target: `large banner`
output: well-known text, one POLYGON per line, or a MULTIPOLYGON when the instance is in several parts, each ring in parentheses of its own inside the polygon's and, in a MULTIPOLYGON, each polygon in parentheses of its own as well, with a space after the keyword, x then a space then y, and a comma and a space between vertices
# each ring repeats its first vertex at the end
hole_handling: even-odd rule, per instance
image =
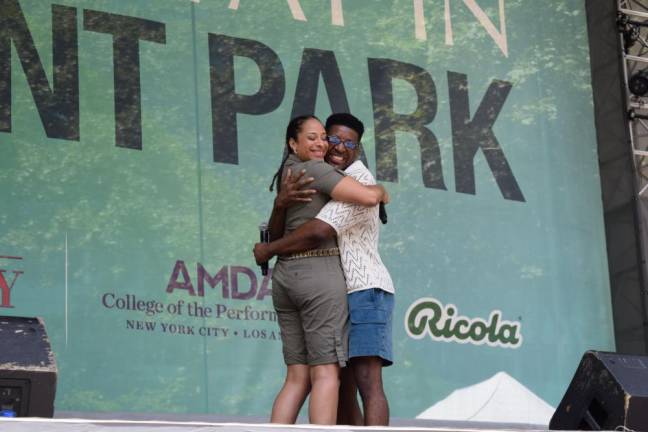
POLYGON ((389 222, 381 232, 381 253, 397 288, 394 327, 395 364, 385 370, 386 388, 393 416, 414 417, 453 392, 503 372, 551 405, 557 405, 584 350, 614 348, 583 1, 461 0, 138 0, 0 0, 0 315, 43 316, 59 367, 57 410, 162 412, 267 415, 284 375, 280 336, 271 298, 272 282, 256 268, 251 251, 258 238, 258 224, 268 219, 274 195, 267 190, 283 154, 285 126, 293 115, 313 112, 324 120, 331 112, 350 111, 365 122, 364 153, 369 168, 390 193, 389 222))

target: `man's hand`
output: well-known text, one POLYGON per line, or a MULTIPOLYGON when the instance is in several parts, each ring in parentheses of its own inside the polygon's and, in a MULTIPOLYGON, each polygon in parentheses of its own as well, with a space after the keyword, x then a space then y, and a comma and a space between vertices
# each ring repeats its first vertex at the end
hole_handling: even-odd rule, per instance
POLYGON ((313 189, 302 189, 307 185, 314 181, 314 177, 304 177, 306 170, 301 170, 297 175, 293 176, 290 168, 288 168, 286 175, 282 180, 280 189, 275 200, 275 207, 278 209, 284 209, 300 202, 308 202, 312 201, 311 196, 317 193, 317 191, 313 189))
POLYGON ((275 254, 270 253, 268 243, 256 243, 254 246, 253 252, 257 265, 262 265, 260 264, 268 262, 275 254))

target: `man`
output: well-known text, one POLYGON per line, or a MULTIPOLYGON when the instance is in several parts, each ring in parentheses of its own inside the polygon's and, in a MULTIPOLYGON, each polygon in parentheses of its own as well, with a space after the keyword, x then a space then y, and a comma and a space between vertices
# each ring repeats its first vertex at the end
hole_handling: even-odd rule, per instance
MULTIPOLYGON (((341 261, 347 284, 350 321, 349 351, 350 367, 343 375, 341 388, 339 421, 347 424, 384 425, 389 424, 389 410, 382 383, 382 367, 392 365, 392 344, 391 335, 394 287, 390 275, 381 260, 378 251, 379 223, 378 206, 368 207, 334 201, 330 201, 320 212, 315 219, 304 224, 288 235, 271 243, 255 245, 254 254, 258 263, 265 262, 276 255, 287 255, 317 248, 320 243, 337 235, 341 261), (357 408, 355 396, 355 384, 360 393, 364 409, 364 420, 357 408)), ((360 120, 350 114, 331 114, 326 123, 329 145, 326 161, 367 186, 376 184, 372 175, 358 158, 364 126, 360 120)), ((294 192, 295 202, 307 199, 308 191, 301 194, 294 192)), ((297 179, 292 184, 300 187, 307 183, 307 179, 297 179)), ((286 188, 285 194, 290 194, 290 188, 286 188)))

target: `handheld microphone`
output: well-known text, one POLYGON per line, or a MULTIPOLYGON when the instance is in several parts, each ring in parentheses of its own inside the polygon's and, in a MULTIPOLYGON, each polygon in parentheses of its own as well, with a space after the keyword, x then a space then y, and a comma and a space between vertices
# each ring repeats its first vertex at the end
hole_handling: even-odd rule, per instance
POLYGON ((379 207, 379 219, 381 220, 382 224, 387 224, 388 219, 387 217, 387 213, 385 208, 385 204, 382 202, 380 202, 379 207))
MULTIPOLYGON (((270 239, 270 233, 268 229, 268 225, 266 222, 262 222, 259 227, 260 235, 260 242, 263 243, 269 243, 270 239)), ((262 275, 265 276, 268 274, 268 269, 269 267, 268 262, 265 262, 260 264, 262 275)))

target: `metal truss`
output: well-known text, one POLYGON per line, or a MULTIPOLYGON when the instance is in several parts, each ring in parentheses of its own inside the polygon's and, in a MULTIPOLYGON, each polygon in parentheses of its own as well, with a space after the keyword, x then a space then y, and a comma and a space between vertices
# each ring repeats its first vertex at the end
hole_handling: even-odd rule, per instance
POLYGON ((632 166, 627 162, 619 167, 626 172, 623 183, 617 183, 619 195, 614 196, 625 210, 628 204, 632 210, 615 213, 614 209, 606 211, 606 230, 608 234, 608 257, 610 269, 617 347, 637 353, 648 354, 648 291, 645 286, 648 279, 648 266, 646 260, 648 249, 648 0, 617 0, 617 22, 619 50, 622 54, 621 69, 621 79, 624 93, 615 106, 627 111, 626 121, 627 135, 623 138, 631 148, 624 151, 624 156, 631 152, 632 166), (632 169, 632 174, 627 173, 628 168, 632 169))
POLYGON ((622 63, 625 88, 626 104, 628 108, 628 123, 630 142, 632 146, 633 160, 636 179, 637 197, 648 201, 648 87, 645 93, 640 95, 636 90, 637 84, 644 83, 648 86, 648 0, 618 0, 618 18, 619 38, 622 45, 624 61, 622 63))

